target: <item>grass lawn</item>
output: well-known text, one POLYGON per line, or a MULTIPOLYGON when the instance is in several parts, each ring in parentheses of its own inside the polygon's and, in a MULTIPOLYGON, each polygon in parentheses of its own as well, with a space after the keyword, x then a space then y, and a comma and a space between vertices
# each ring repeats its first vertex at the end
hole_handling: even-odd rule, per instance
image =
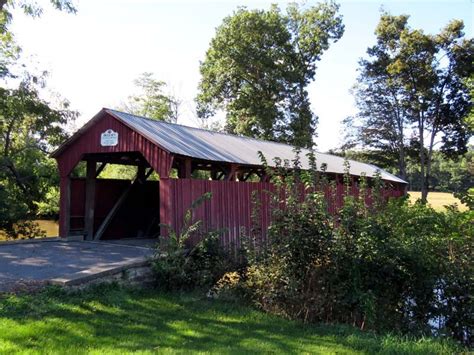
POLYGON ((0 353, 59 353, 63 354, 152 353, 248 353, 252 352, 277 353, 348 354, 447 354, 458 350, 452 344, 431 339, 409 340, 393 336, 378 336, 346 326, 310 326, 265 314, 249 307, 220 301, 208 300, 192 294, 165 294, 152 290, 136 290, 122 289, 115 286, 100 286, 77 293, 68 294, 58 289, 51 289, 35 296, 4 296, 0 298, 0 353))
MULTIPOLYGON (((459 199, 455 198, 452 193, 438 192, 428 192, 428 204, 437 211, 441 211, 445 209, 444 206, 449 205, 456 203, 461 211, 467 210, 467 206, 461 203, 459 199)), ((421 198, 421 192, 413 191, 409 191, 408 193, 411 202, 413 203, 417 200, 421 198)))

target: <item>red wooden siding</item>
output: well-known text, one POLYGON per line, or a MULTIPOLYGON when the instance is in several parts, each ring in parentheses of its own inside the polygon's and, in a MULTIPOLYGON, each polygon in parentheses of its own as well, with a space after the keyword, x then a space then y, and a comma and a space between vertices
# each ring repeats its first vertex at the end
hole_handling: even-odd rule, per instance
POLYGON ((103 116, 87 129, 83 134, 73 141, 71 145, 64 148, 56 157, 60 174, 60 216, 59 233, 61 237, 66 237, 69 232, 69 227, 70 219, 68 215, 69 208, 70 180, 69 175, 85 154, 92 153, 140 152, 146 160, 161 177, 166 179, 169 175, 173 160, 173 156, 131 129, 110 115, 104 112, 103 116), (118 145, 111 147, 105 147, 100 145, 100 134, 109 129, 111 129, 118 133, 118 145))
POLYGON ((262 203, 262 224, 268 225, 269 198, 262 192, 271 188, 271 183, 258 183, 223 181, 183 179, 169 179, 160 182, 161 188, 161 194, 160 199, 164 199, 163 190, 168 194, 168 213, 162 214, 161 222, 172 226, 178 232, 182 227, 185 212, 193 202, 207 192, 212 192, 212 198, 195 210, 195 219, 203 221, 204 230, 212 230, 225 229, 221 239, 225 245, 240 246, 240 235, 243 228, 248 233, 252 227, 251 213, 252 207, 252 191, 258 191, 263 196, 262 203))
POLYGON ((168 177, 171 167, 173 156, 131 129, 110 115, 105 113, 103 117, 90 127, 69 146, 64 149, 56 158, 58 162, 58 164, 61 177, 68 175, 81 159, 84 154, 91 153, 139 152, 143 155, 143 156, 159 175, 164 178, 168 177), (118 143, 116 146, 106 147, 100 145, 100 135, 108 129, 111 129, 118 133, 118 143))
MULTIPOLYGON (((212 192, 212 197, 195 210, 194 220, 202 220, 204 231, 215 230, 222 230, 221 240, 224 245, 235 247, 240 247, 242 233, 249 235, 253 228, 260 228, 263 238, 271 220, 271 204, 269 191, 275 191, 274 186, 270 183, 265 183, 201 180, 187 179, 173 179, 167 178, 159 182, 149 181, 138 191, 134 191, 117 215, 104 235, 104 239, 130 237, 135 236, 136 231, 145 229, 151 217, 159 214, 161 223, 171 226, 175 230, 179 232, 183 225, 184 215, 194 201, 207 192, 212 192), (260 216, 256 221, 252 221, 253 196, 254 192, 260 203, 260 216)), ((121 180, 98 179, 95 198, 95 229, 96 231, 120 195, 129 185, 131 181, 121 180)), ((71 179, 71 214, 70 222, 71 230, 80 230, 84 227, 85 179, 71 179)), ((325 193, 330 213, 335 214, 342 205, 345 193, 345 185, 339 184, 332 188, 328 188, 325 193)), ((385 198, 403 196, 403 190, 386 189, 382 191, 385 198)), ((351 186, 348 191, 352 195, 359 195, 359 189, 355 186, 351 186)), ((368 204, 372 204, 371 189, 367 189, 366 200, 368 204)), ((161 236, 167 236, 167 229, 161 229, 161 236)), ((196 243, 197 239, 189 242, 196 243)))
MULTIPOLYGON (((204 230, 214 230, 223 229, 222 244, 229 246, 240 246, 240 237, 242 232, 249 233, 253 227, 261 228, 263 237, 270 223, 271 206, 269 193, 264 192, 274 190, 274 186, 270 183, 238 182, 184 179, 167 179, 160 182, 161 199, 165 198, 166 202, 161 201, 162 206, 167 206, 165 211, 161 210, 161 223, 168 224, 178 232, 182 227, 184 215, 194 201, 207 192, 212 192, 212 198, 195 210, 195 220, 202 220, 204 230), (256 190, 260 201, 260 212, 259 225, 255 225, 252 220, 252 194, 256 190)), ((338 184, 334 189, 328 188, 325 192, 328 203, 329 211, 334 214, 342 206, 345 192, 343 184, 338 184)), ((404 191, 385 189, 382 194, 385 198, 402 196, 404 191)), ((353 195, 359 195, 359 189, 351 185, 349 193, 353 195)), ((372 203, 371 196, 371 190, 367 188, 367 196, 366 200, 368 204, 372 203)))
POLYGON ((77 230, 82 230, 84 227, 85 200, 85 179, 79 178, 71 179, 71 205, 70 224, 70 228, 72 231, 77 230))

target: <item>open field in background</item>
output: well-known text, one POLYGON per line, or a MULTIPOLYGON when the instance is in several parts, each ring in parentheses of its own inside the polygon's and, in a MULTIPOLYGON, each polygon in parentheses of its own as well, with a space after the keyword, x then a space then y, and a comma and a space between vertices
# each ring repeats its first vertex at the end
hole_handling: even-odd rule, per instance
MULTIPOLYGON (((428 192, 428 202, 431 206, 433 208, 438 211, 441 211, 445 209, 444 206, 449 205, 456 203, 461 211, 467 210, 467 206, 461 203, 459 199, 455 198, 452 193, 440 192, 428 192)), ((421 192, 413 191, 409 191, 408 194, 409 194, 410 202, 414 203, 417 200, 421 197, 421 192)))
POLYGON ((309 325, 266 314, 238 303, 212 300, 193 294, 165 294, 155 290, 138 290, 122 289, 116 286, 100 285, 72 295, 58 289, 50 289, 37 295, 6 296, 0 299, 0 353, 108 354, 117 353, 123 354, 188 353, 224 354, 233 353, 296 353, 327 354, 445 354, 454 353, 458 350, 454 344, 429 338, 414 340, 392 335, 377 335, 348 326, 328 325, 309 325))

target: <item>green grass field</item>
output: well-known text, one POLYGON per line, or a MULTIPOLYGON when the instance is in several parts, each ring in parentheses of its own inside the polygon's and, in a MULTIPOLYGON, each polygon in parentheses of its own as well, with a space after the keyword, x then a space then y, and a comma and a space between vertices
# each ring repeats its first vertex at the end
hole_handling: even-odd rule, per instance
POLYGON ((287 320, 263 313, 246 306, 206 299, 192 294, 165 294, 150 290, 134 290, 122 289, 115 286, 98 286, 73 294, 68 294, 58 289, 51 289, 35 296, 4 296, 0 298, 0 353, 21 353, 88 354, 137 353, 141 354, 164 353, 255 353, 368 354, 448 354, 458 350, 453 344, 432 339, 410 340, 390 335, 378 336, 346 326, 313 326, 287 320))
MULTIPOLYGON (((436 210, 441 211, 445 209, 444 206, 449 205, 456 203, 460 210, 467 210, 467 206, 463 205, 458 199, 454 197, 452 193, 438 192, 428 192, 428 204, 436 210)), ((413 191, 408 192, 411 202, 413 203, 421 197, 421 192, 413 191)))

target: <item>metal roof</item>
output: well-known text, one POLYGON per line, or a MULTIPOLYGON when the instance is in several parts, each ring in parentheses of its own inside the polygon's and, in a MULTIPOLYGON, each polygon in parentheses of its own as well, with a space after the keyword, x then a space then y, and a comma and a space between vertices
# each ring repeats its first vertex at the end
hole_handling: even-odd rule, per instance
MULTIPOLYGON (((257 152, 262 152, 270 165, 274 165, 273 158, 277 157, 291 161, 295 158, 294 147, 290 145, 212 131, 154 120, 110 109, 103 109, 108 113, 154 143, 160 146, 171 153, 209 161, 221 162, 257 166, 263 165, 257 152)), ((379 170, 383 180, 405 183, 405 181, 373 165, 350 160, 350 174, 358 176, 364 173, 370 178, 379 170)), ((344 158, 324 153, 315 152, 316 161, 319 167, 324 162, 327 166, 326 172, 344 174, 344 158)), ((309 162, 306 154, 311 151, 303 148, 300 154, 303 169, 309 169, 309 162)))

